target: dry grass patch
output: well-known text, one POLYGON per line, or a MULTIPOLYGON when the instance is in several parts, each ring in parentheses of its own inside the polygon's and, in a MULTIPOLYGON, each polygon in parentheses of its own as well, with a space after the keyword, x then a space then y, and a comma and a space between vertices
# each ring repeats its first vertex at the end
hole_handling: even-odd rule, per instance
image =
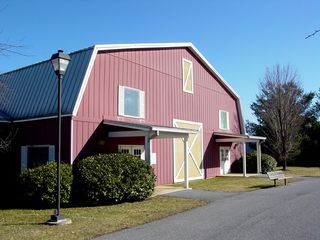
MULTIPOLYGON (((318 167, 303 167, 289 166, 286 171, 283 171, 286 176, 290 176, 297 177, 301 176, 306 177, 320 177, 320 168, 318 167)), ((282 167, 278 167, 279 170, 282 170, 282 167)))
POLYGON ((70 240, 81 239, 90 239, 108 233, 131 227, 156 220, 162 218, 196 207, 206 205, 205 201, 178 198, 160 197, 154 197, 141 202, 129 203, 125 203, 117 205, 81 208, 72 208, 62 209, 63 215, 71 219, 73 224, 61 226, 50 226, 42 224, 48 220, 53 210, 0 210, 0 239, 13 240, 17 239, 22 240, 26 239, 30 240, 43 239, 66 239, 70 240))

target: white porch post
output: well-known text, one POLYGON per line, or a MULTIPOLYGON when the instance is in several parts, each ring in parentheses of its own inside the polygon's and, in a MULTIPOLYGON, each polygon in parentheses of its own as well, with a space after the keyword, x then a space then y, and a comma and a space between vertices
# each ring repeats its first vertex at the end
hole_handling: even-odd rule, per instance
POLYGON ((257 141, 256 146, 257 150, 256 148, 257 152, 257 173, 261 173, 262 169, 261 162, 261 145, 260 141, 257 141))
POLYGON ((147 136, 145 136, 145 161, 147 161, 150 165, 151 161, 151 139, 147 136))
POLYGON ((243 176, 246 177, 247 176, 246 165, 246 142, 243 142, 243 176))
POLYGON ((189 170, 188 163, 188 137, 184 137, 183 139, 184 145, 184 187, 187 189, 189 189, 189 175, 188 168, 189 170))

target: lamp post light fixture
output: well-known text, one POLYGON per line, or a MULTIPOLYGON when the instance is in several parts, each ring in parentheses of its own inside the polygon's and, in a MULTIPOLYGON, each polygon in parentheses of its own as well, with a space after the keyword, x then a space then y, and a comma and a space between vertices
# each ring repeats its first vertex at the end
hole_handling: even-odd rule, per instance
POLYGON ((61 193, 60 195, 61 181, 60 174, 61 152, 61 82, 64 75, 67 69, 69 63, 71 59, 69 55, 64 53, 63 52, 62 50, 58 50, 58 52, 52 55, 51 59, 50 60, 52 64, 55 73, 58 79, 58 108, 57 110, 58 114, 58 118, 57 141, 58 152, 57 165, 57 193, 56 200, 57 208, 54 213, 54 215, 51 215, 51 219, 48 222, 48 224, 55 224, 53 225, 62 224, 66 224, 71 223, 71 219, 66 219, 61 215, 60 208, 60 201, 61 193))

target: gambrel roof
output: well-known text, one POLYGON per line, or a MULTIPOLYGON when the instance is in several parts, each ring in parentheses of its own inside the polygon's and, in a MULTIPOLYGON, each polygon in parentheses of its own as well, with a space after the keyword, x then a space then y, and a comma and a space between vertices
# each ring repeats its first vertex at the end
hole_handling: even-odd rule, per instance
MULTIPOLYGON (((0 75, 0 81, 4 82, 9 90, 0 94, 5 94, 6 103, 0 109, 4 114, 0 115, 0 121, 19 121, 43 118, 48 118, 56 116, 57 102, 57 80, 49 60, 9 72, 0 75), (4 119, 9 115, 11 119, 4 119)), ((154 44, 115 44, 95 45, 89 48, 70 53, 71 59, 67 72, 62 81, 62 115, 76 115, 92 69, 96 56, 99 51, 111 51, 131 49, 131 50, 138 49, 185 48, 189 49, 202 63, 221 83, 237 101, 242 132, 244 132, 244 123, 241 110, 240 99, 238 95, 232 88, 197 49, 192 43, 156 43, 154 44)))

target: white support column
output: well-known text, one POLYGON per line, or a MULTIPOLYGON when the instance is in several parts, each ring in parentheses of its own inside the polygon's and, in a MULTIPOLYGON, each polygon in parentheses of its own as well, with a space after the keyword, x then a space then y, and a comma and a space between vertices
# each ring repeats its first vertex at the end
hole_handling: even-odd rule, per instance
POLYGON ((184 185, 185 189, 190 189, 189 184, 189 173, 188 169, 189 171, 188 160, 188 137, 184 137, 183 139, 184 145, 184 185))
POLYGON ((246 161, 246 142, 243 142, 243 176, 245 177, 247 176, 246 161))
POLYGON ((150 165, 151 161, 151 139, 147 136, 145 136, 145 161, 149 163, 150 165))
POLYGON ((261 144, 259 140, 256 144, 257 148, 257 162, 258 170, 257 168, 258 173, 261 173, 262 172, 261 155, 261 144))

